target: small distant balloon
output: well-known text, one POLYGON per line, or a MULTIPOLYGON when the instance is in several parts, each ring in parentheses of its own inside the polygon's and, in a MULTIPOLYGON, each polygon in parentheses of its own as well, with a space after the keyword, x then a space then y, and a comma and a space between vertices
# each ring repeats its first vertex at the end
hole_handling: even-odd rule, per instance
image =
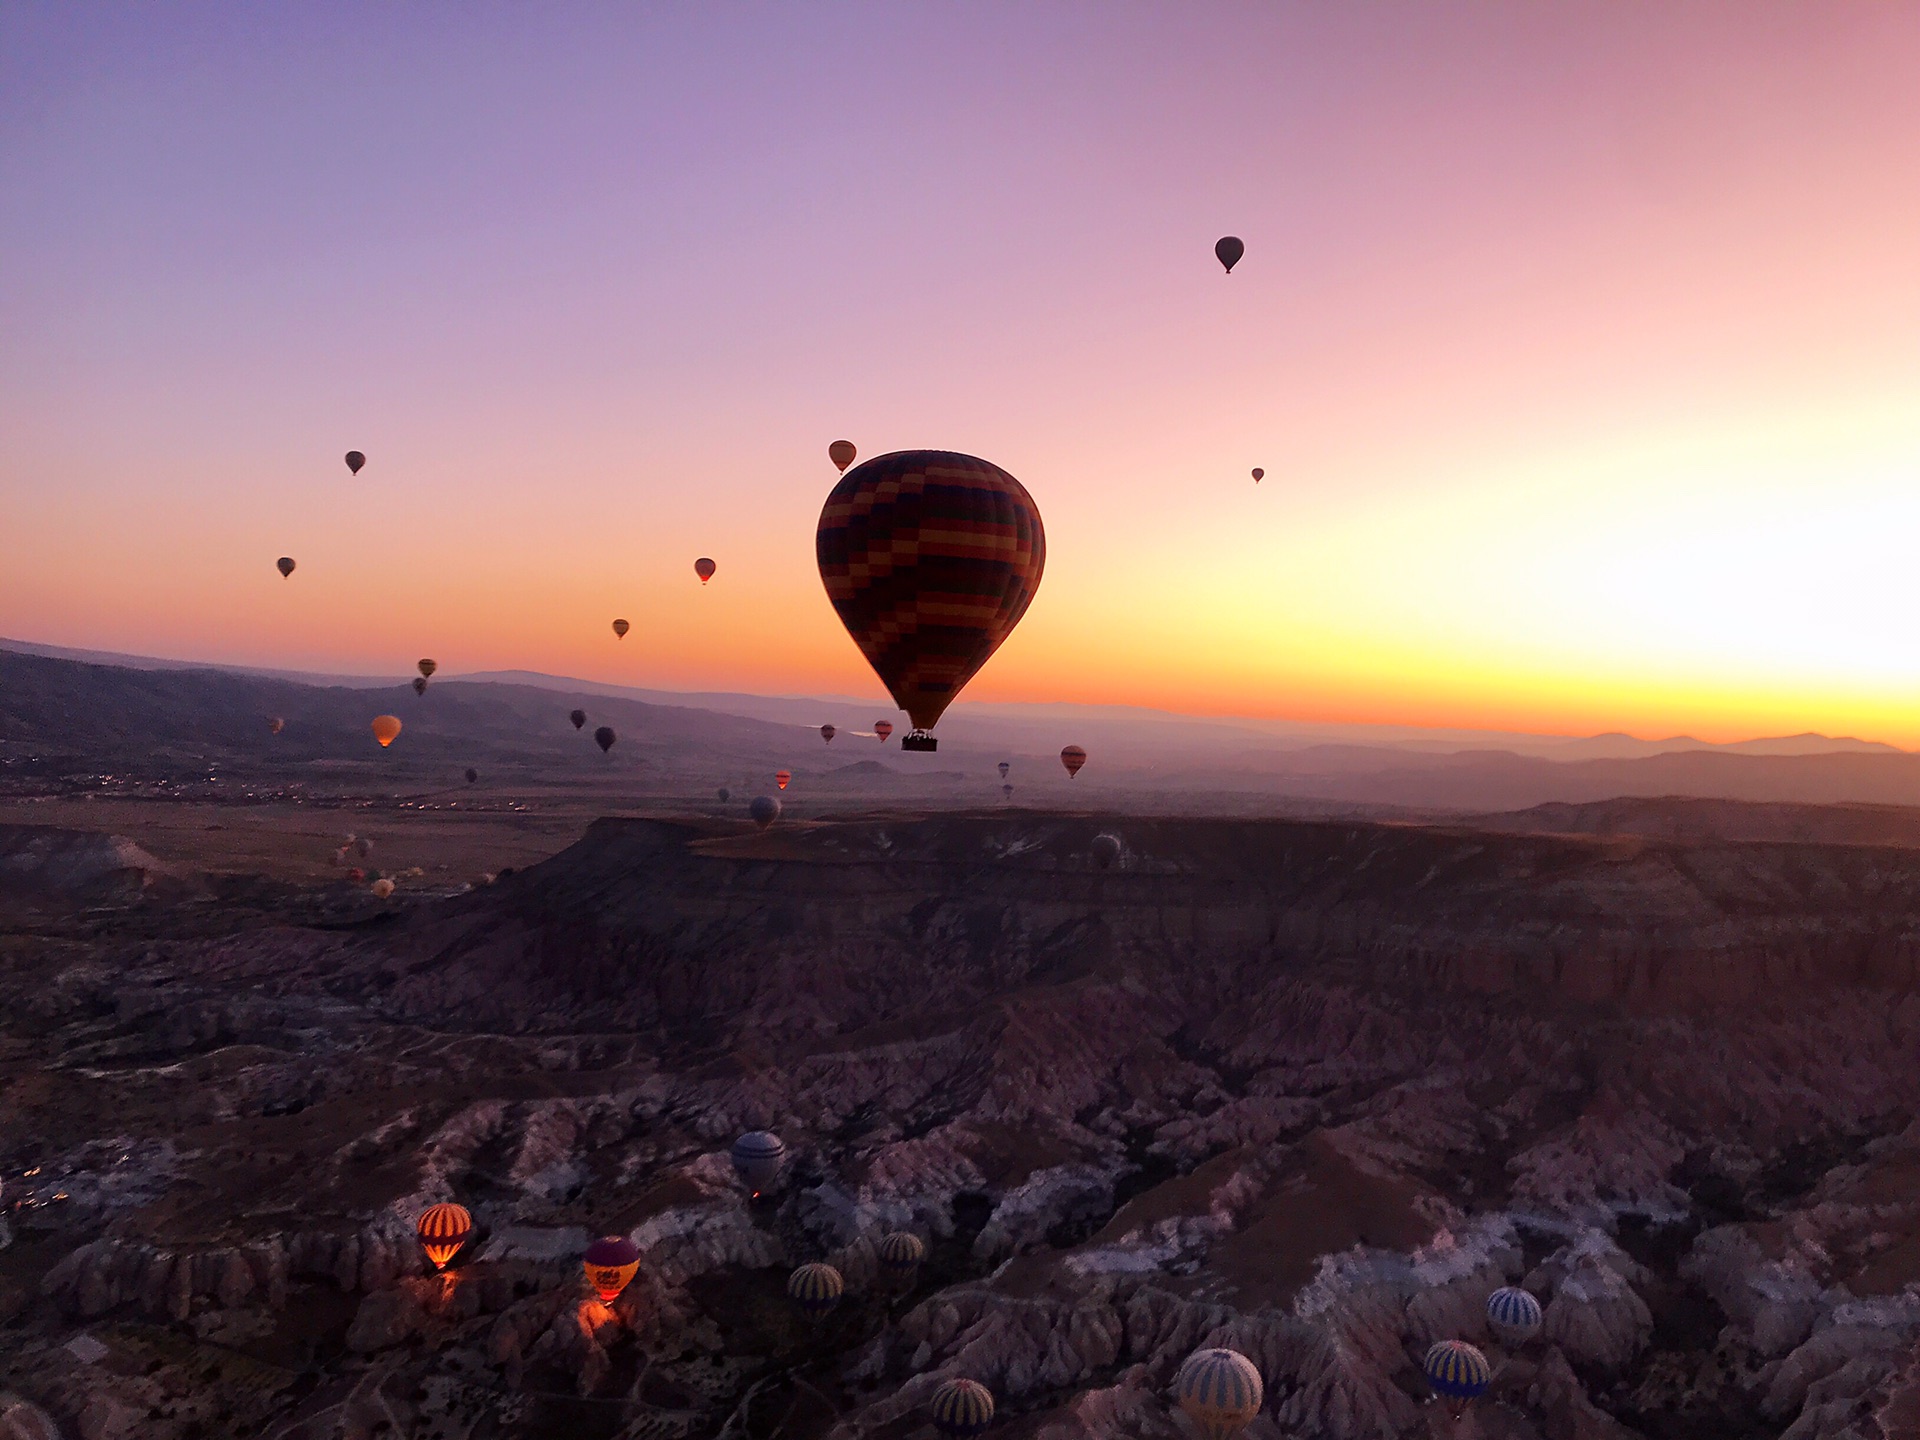
POLYGON ((276 561, 276 567, 283 578, 290 577, 297 565, 294 558, 283 556, 276 561))
POLYGON ((269 722, 270 728, 270 732, 275 735, 281 734, 285 727, 285 720, 280 717, 272 717, 269 722))
POLYGON ((715 573, 717 568, 716 564, 711 558, 701 557, 694 563, 694 569, 702 584, 706 584, 715 573))
POLYGON ((808 1263, 792 1272, 787 1285, 788 1294, 805 1316, 811 1319, 822 1318, 838 1306, 844 1292, 844 1279, 836 1268, 822 1263, 808 1263))
POLYGON ((605 726, 596 728, 593 738, 603 753, 610 751, 617 738, 615 731, 611 727, 605 726))
POLYGON ((391 897, 395 890, 394 882, 390 879, 384 877, 373 882, 371 892, 375 897, 384 900, 391 897))
POLYGON ((639 1268, 640 1252, 630 1239, 624 1236, 608 1236, 598 1240, 588 1247, 583 1258, 583 1272, 603 1304, 611 1304, 634 1278, 639 1268))
POLYGON ((469 784, 476 783, 479 777, 477 769, 469 767, 465 772, 465 778, 469 784))
POLYGON ((417 1232, 424 1251, 436 1270, 444 1268, 470 1237, 473 1227, 471 1215, 465 1208, 456 1204, 436 1204, 421 1215, 417 1223, 417 1232))
POLYGON ((1096 836, 1091 843, 1091 852, 1097 864, 1104 870, 1109 868, 1120 858, 1122 847, 1120 840, 1112 834, 1103 833, 1096 836))
POLYGON ((1010 771, 1010 762, 1002 761, 997 766, 998 772, 1004 781, 1008 776, 1010 771))
POLYGON ((623 618, 616 618, 612 623, 612 628, 617 637, 623 639, 630 629, 629 622, 623 618))
POLYGON ((374 841, 369 837, 353 837, 351 842, 354 852, 363 859, 370 857, 375 847, 374 841))
POLYGON ((1014 792, 1014 787, 1009 783, 1002 786, 1003 800, 1010 800, 1014 792))
POLYGON ((894 728, 891 722, 884 720, 874 722, 874 731, 879 740, 884 744, 892 733, 894 728))
POLYGON ((837 732, 836 727, 831 724, 825 724, 820 727, 820 733, 824 742, 831 743, 837 732))
POLYGON ((829 445, 829 457, 839 472, 844 473, 857 456, 857 451, 853 442, 845 440, 836 440, 829 445))
POLYGON ((1251 472, 1253 480, 1257 483, 1261 481, 1264 477, 1264 469, 1256 466, 1251 472))
POLYGON ((1215 254, 1228 274, 1244 255, 1245 247, 1241 239, 1234 236, 1225 236, 1218 240, 1215 247, 1215 254))
POLYGON ((731 1147, 730 1158, 737 1173, 755 1195, 771 1188, 778 1177, 786 1154, 786 1146, 779 1136, 767 1131, 752 1131, 741 1135, 731 1147))
POLYGON ((360 867, 350 867, 347 872, 347 877, 350 882, 357 884, 365 880, 365 871, 360 867))
POLYGON ((1075 777, 1086 762, 1087 753, 1083 748, 1077 745, 1067 745, 1061 752, 1060 758, 1070 777, 1075 777))
POLYGON ((760 828, 764 830, 778 819, 782 811, 782 806, 778 799, 764 795, 755 797, 749 804, 749 818, 760 828))
POLYGON ((429 658, 423 658, 417 662, 417 667, 422 677, 430 679, 437 669, 437 663, 429 658))
POLYGON ((423 696, 428 684, 426 677, 421 676, 413 679, 411 683, 413 689, 417 696, 423 696))
POLYGON ((569 718, 574 728, 578 730, 583 728, 587 720, 586 711, 579 709, 575 709, 570 712, 569 718))
POLYGON ((725 787, 720 787, 717 792, 718 798, 722 803, 726 803, 730 801, 731 797, 731 792, 729 788, 725 787))
POLYGON ((778 789, 785 791, 792 778, 791 772, 785 769, 776 772, 775 778, 778 789))
POLYGON ((382 748, 388 747, 401 732, 403 727, 400 718, 384 714, 376 717, 371 723, 372 733, 382 748))
POLYGON ((351 450, 345 454, 345 462, 351 473, 356 475, 367 461, 363 453, 356 450, 351 450))
POLYGON ((1181 1364, 1171 1387, 1180 1407, 1210 1440, 1228 1440, 1243 1429, 1258 1415, 1264 1399, 1264 1386, 1258 1369, 1247 1357, 1231 1349, 1211 1348, 1194 1352, 1181 1364))
POLYGON ((883 1237, 876 1248, 878 1257, 883 1267, 897 1277, 910 1276, 925 1259, 926 1246, 917 1234, 905 1231, 895 1231, 883 1237))

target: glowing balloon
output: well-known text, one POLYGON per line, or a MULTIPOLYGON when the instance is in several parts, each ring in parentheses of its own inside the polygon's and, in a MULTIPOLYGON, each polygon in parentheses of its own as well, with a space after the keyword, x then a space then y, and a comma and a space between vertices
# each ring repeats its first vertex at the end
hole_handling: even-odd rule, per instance
POLYGON ((1213 1348, 1197 1351, 1181 1364, 1173 1383, 1173 1393, 1180 1406, 1212 1440, 1223 1440, 1238 1433, 1258 1414, 1265 1394, 1260 1372, 1247 1357, 1231 1349, 1213 1348))
POLYGON ((697 559, 694 565, 695 572, 704 586, 716 572, 716 563, 710 558, 702 557, 697 559))
POLYGON ((1539 1302, 1530 1292, 1518 1287, 1501 1287, 1490 1294, 1486 1309, 1490 1326, 1502 1339, 1512 1343, 1521 1343, 1533 1337, 1541 1328, 1543 1316, 1539 1302))
POLYGON ((791 781, 791 772, 785 769, 776 772, 775 778, 778 789, 783 791, 791 781))
POLYGON ((583 1269, 589 1283, 603 1303, 611 1304, 634 1278, 639 1268, 640 1251, 626 1236, 607 1236, 596 1241, 588 1247, 583 1258, 583 1269))
POLYGON ((612 628, 617 638, 624 639, 630 628, 629 622, 623 618, 616 618, 612 623, 612 628))
POLYGON ((1010 771, 1010 762, 1003 761, 998 763, 998 772, 1004 781, 1008 776, 1010 771))
POLYGON ((1091 843, 1091 852, 1097 864, 1104 870, 1109 868, 1120 858, 1122 847, 1120 840, 1112 834, 1103 833, 1096 836, 1091 843))
POLYGON ((430 679, 437 668, 437 663, 429 658, 424 658, 418 661, 418 669, 422 677, 430 679))
POLYGON ((421 1215, 417 1223, 417 1233, 427 1257, 437 1270, 444 1268, 469 1238, 473 1228, 472 1217, 465 1208, 456 1204, 435 1204, 421 1215))
POLYGON ((1485 1392, 1491 1384, 1491 1368, 1484 1354, 1471 1344, 1453 1340, 1436 1342, 1426 1353, 1422 1367, 1430 1384, 1438 1394, 1452 1401, 1469 1402, 1485 1392))
POLYGON ((838 1306, 845 1289, 843 1277, 834 1267, 819 1262, 801 1265, 792 1273, 787 1284, 787 1292, 798 1308, 810 1319, 822 1318, 838 1306))
POLYGON ((1060 758, 1070 777, 1075 777, 1086 762, 1087 755, 1084 749, 1077 745, 1067 745, 1061 752, 1060 758))
POLYGON ((771 1188, 778 1178, 786 1153, 784 1142, 776 1135, 767 1131, 753 1131, 740 1135, 731 1148, 730 1157, 736 1171, 755 1196, 771 1188))
POLYGON ((418 695, 423 696, 428 683, 425 677, 417 677, 411 682, 414 692, 418 695))
POLYGON ((576 709, 570 712, 569 718, 574 728, 578 730, 583 728, 587 720, 586 712, 580 709, 576 709))
POLYGON ((820 727, 820 732, 824 742, 830 743, 837 732, 836 727, 831 724, 825 724, 820 727))
POLYGON ((926 1247, 918 1235, 905 1231, 891 1232, 882 1238, 877 1247, 878 1258, 885 1269, 898 1277, 910 1276, 925 1259, 926 1247))
POLYGON ((1014 477, 986 461, 953 452, 909 451, 879 456, 847 471, 825 501, 816 532, 816 558, 829 599, 857 645, 914 727, 902 748, 933 751, 937 744, 929 732, 946 708, 1018 624, 1034 597, 1044 569, 1045 541, 1040 515, 1031 497, 1014 477))
POLYGON ((378 715, 371 723, 372 733, 382 748, 388 747, 401 732, 403 726, 399 718, 391 715, 378 715))
POLYGON ((281 734, 285 727, 285 720, 280 717, 272 717, 270 721, 270 732, 275 735, 281 734))
POLYGON ((1242 240, 1233 236, 1226 236, 1217 241, 1214 253, 1228 274, 1244 255, 1245 247, 1242 240))
POLYGON ((1264 468, 1255 467, 1251 472, 1253 478, 1256 483, 1260 482, 1264 477, 1264 468))
POLYGON ((829 458, 838 471, 843 474, 857 456, 857 450, 852 442, 845 440, 836 440, 829 445, 829 458))
POLYGON ((394 881, 383 877, 373 882, 370 888, 371 892, 376 898, 384 900, 391 897, 395 889, 394 881))
POLYGON ((969 1379, 950 1379, 937 1388, 929 1405, 930 1417, 937 1429, 951 1440, 967 1440, 984 1432, 991 1424, 996 1409, 992 1395, 984 1385, 969 1379))
POLYGON ((364 454, 356 450, 350 450, 345 457, 345 461, 351 473, 356 475, 367 461, 364 454))
POLYGON ((603 753, 609 752, 618 737, 611 727, 605 726, 596 728, 593 738, 603 753))
POLYGON ((764 830, 780 817, 782 809, 780 801, 773 797, 757 796, 749 803, 749 818, 760 828, 764 830))
POLYGON ((284 578, 290 577, 296 567, 294 558, 282 556, 277 560, 276 567, 284 578))

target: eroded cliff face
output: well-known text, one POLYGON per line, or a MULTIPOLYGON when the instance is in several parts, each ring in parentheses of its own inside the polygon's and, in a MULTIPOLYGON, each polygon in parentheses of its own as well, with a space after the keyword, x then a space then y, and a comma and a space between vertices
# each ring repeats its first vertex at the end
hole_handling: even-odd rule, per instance
POLYGON ((939 1380, 964 1373, 991 1386, 1011 1434, 1174 1436, 1165 1386, 1192 1348, 1228 1343, 1256 1360, 1268 1386, 1262 1433, 1351 1438, 1449 1433, 1417 1375, 1423 1347, 1448 1335, 1483 1345, 1500 1370, 1463 1436, 1895 1436, 1920 1397, 1920 997, 1913 992, 1920 853, 1840 847, 1637 843, 1342 825, 955 818, 848 821, 745 836, 649 822, 602 822, 572 851, 485 891, 360 930, 263 929, 106 955, 50 944, 19 950, 0 1131, 17 1238, 0 1262, 12 1343, 0 1379, 69 1434, 185 1436, 194 1424, 326 1432, 882 1435, 914 1433, 939 1380), (481 1232, 449 1277, 428 1276, 407 1232, 417 1210, 445 1198, 472 1208, 481 1232), (584 1294, 576 1256, 597 1233, 631 1234, 645 1254, 642 1280, 610 1309, 584 1294), (774 1127, 792 1152, 777 1193, 750 1204, 722 1154, 735 1133, 774 1127), (780 1294, 787 1267, 821 1258, 844 1271, 850 1296, 825 1323, 804 1324, 780 1294), (1517 1282, 1543 1301, 1543 1336, 1511 1351, 1486 1332, 1485 1296, 1517 1282), (931 1244, 910 1282, 883 1274, 874 1241, 904 1227, 931 1244), (1088 842, 1114 828, 1126 843, 1113 869, 1095 866, 1088 842))

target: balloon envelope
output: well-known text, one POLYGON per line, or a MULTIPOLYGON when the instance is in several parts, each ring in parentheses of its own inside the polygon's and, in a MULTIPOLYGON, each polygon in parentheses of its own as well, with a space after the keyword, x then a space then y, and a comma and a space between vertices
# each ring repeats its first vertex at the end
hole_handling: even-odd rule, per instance
POLYGON ((731 795, 730 789, 726 787, 720 787, 717 792, 719 800, 723 803, 730 801, 731 795))
POLYGON ((857 456, 857 450, 852 442, 842 439, 830 443, 829 450, 830 459, 840 473, 844 473, 857 456))
POLYGON ((1489 1323, 1496 1333, 1511 1341, 1523 1341, 1538 1333, 1544 1317, 1539 1302, 1530 1292, 1518 1287, 1503 1287, 1492 1292, 1486 1306, 1489 1323))
POLYGON ((696 560, 694 567, 696 573, 703 585, 711 578, 716 571, 716 563, 710 558, 702 557, 696 560))
POLYGON ((375 881, 370 888, 372 893, 375 897, 383 900, 389 898, 394 892, 395 886, 392 880, 384 877, 375 881))
POLYGON ((998 772, 1004 781, 1010 773, 1010 762, 1002 761, 997 766, 998 772))
POLYGON ((609 752, 617 738, 615 731, 611 727, 603 726, 596 729, 593 738, 603 753, 609 752))
POLYGON ((1172 1385, 1178 1403, 1212 1440, 1222 1440, 1244 1428, 1258 1413, 1265 1395, 1259 1370, 1246 1356, 1227 1348, 1211 1348, 1197 1351, 1181 1364, 1172 1385))
POLYGON ((972 1379, 949 1379, 937 1388, 929 1405, 930 1416, 936 1428, 951 1440, 967 1440, 984 1432, 991 1424, 995 1409, 993 1397, 988 1388, 972 1379))
POLYGON ((283 577, 289 577, 296 567, 294 558, 282 556, 276 562, 276 567, 283 577))
MULTIPOLYGON (((846 472, 825 501, 816 532, 816 558, 830 600, 858 647, 919 732, 928 730, 1017 625, 1032 601, 1044 571, 1045 543, 1041 518, 1031 496, 1013 476, 984 460, 950 451, 905 451, 875 457, 846 472)), ((911 748, 932 748, 930 739, 911 748)))
POLYGON ((608 1236, 597 1240, 588 1247, 583 1258, 583 1271, 602 1302, 610 1304, 626 1288, 639 1269, 640 1251, 626 1236, 608 1236))
POLYGON ((376 717, 371 723, 372 733, 382 748, 388 747, 401 732, 403 725, 398 717, 383 714, 376 717))
POLYGON ((473 1228, 471 1215, 465 1208, 456 1204, 435 1204, 421 1215, 417 1223, 417 1233, 428 1258, 437 1269, 443 1268, 466 1242, 473 1228))
POLYGON ((791 772, 783 769, 777 772, 775 776, 777 786, 780 790, 784 790, 790 782, 791 778, 791 772))
POLYGON ((884 1236, 877 1247, 878 1257, 885 1268, 896 1274, 910 1273, 925 1259, 926 1246, 919 1236, 911 1232, 897 1231, 884 1236))
POLYGON ((622 638, 627 634, 630 628, 629 622, 623 618, 617 618, 612 623, 612 628, 617 637, 622 638))
POLYGON ((770 1188, 778 1176, 787 1151, 784 1142, 776 1135, 767 1131, 753 1131, 740 1135, 731 1148, 730 1157, 736 1171, 755 1194, 770 1188))
POLYGON ((820 734, 825 742, 830 743, 837 733, 836 727, 831 724, 825 724, 820 727, 820 734))
POLYGON ((756 797, 749 803, 749 818, 763 830, 779 818, 782 809, 781 804, 776 798, 762 795, 756 797))
POLYGON ((273 717, 270 721, 270 730, 272 734, 276 735, 281 734, 285 727, 285 722, 283 718, 279 717, 273 717))
POLYGON ((1228 274, 1244 255, 1245 247, 1241 239, 1234 236, 1225 236, 1218 240, 1215 247, 1216 256, 1228 274))
POLYGON ((1003 785, 1003 799, 1010 800, 1015 788, 1009 783, 1003 785))
POLYGON ((468 783, 476 783, 479 777, 477 770, 473 768, 468 768, 465 773, 465 777, 468 783))
POLYGON ((1108 869, 1119 859, 1122 852, 1122 845, 1118 838, 1111 834, 1104 833, 1094 837, 1091 846, 1091 853, 1101 869, 1108 869))
POLYGON ((416 695, 423 695, 427 687, 427 680, 423 675, 415 678, 411 683, 416 695))
POLYGON ((822 1263, 809 1263, 801 1266, 791 1273, 786 1290, 800 1310, 810 1318, 819 1318, 831 1312, 839 1303, 844 1292, 844 1280, 837 1269, 822 1263))
POLYGON ((351 473, 357 474, 365 463, 365 457, 363 453, 356 450, 350 450, 345 457, 345 461, 351 473))
POLYGON ((570 712, 569 719, 576 730, 583 728, 587 719, 586 712, 580 709, 576 709, 570 712))
POLYGON ((1443 1340, 1430 1347, 1423 1360, 1423 1369, 1434 1391, 1450 1399, 1471 1400, 1488 1390, 1491 1380, 1491 1368, 1484 1354, 1472 1345, 1453 1340, 1443 1340))
POLYGON ((429 658, 424 658, 418 661, 418 668, 422 678, 430 678, 437 668, 437 663, 429 658))
POLYGON ((1086 750, 1077 745, 1067 745, 1061 752, 1060 758, 1070 777, 1076 776, 1087 760, 1086 750))
POLYGON ((1260 482, 1264 477, 1264 469, 1257 467, 1251 471, 1252 477, 1256 483, 1260 482))
POLYGON ((884 744, 891 734, 894 728, 890 722, 885 720, 875 721, 874 728, 875 734, 884 744))

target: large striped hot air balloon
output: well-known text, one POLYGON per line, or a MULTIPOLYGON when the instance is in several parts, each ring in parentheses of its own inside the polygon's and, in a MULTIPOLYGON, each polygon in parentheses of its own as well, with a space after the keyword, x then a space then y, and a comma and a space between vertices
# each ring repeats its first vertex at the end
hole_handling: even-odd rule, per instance
POLYGON ((450 1262, 471 1235, 473 1227, 471 1214, 459 1204, 441 1203, 431 1207, 422 1214, 417 1223, 417 1233, 426 1256, 436 1269, 442 1269, 450 1262))
POLYGON ((778 789, 785 791, 792 778, 791 771, 783 769, 775 773, 775 778, 778 789))
POLYGON ((731 1160, 737 1172, 755 1196, 771 1188, 777 1179, 786 1154, 784 1142, 775 1134, 765 1131, 754 1131, 740 1135, 731 1148, 731 1160))
POLYGON ((1500 1338, 1510 1343, 1524 1342, 1539 1332, 1543 1318, 1541 1306, 1531 1293, 1519 1287, 1503 1287, 1492 1292, 1487 1303, 1486 1312, 1490 1326, 1500 1338))
POLYGON ((624 1236, 607 1236, 595 1241, 586 1251, 583 1260, 583 1272, 603 1303, 611 1304, 633 1279, 639 1267, 640 1252, 630 1239, 624 1236))
POLYGON ((1015 478, 986 461, 949 451, 904 451, 875 457, 846 472, 825 501, 816 533, 816 556, 829 598, 853 639, 914 727, 902 748, 933 751, 937 745, 929 732, 954 698, 1015 628, 1037 591, 1044 567, 1045 543, 1041 518, 1032 498, 1015 478))
POLYGON ((1075 777, 1087 760, 1087 752, 1079 745, 1067 745, 1060 753, 1061 762, 1071 778, 1075 777))
POLYGON ((970 1379, 950 1379, 937 1388, 929 1405, 930 1417, 938 1431, 954 1440, 967 1440, 982 1433, 990 1426, 994 1416, 995 1406, 992 1394, 984 1385, 970 1379))
POLYGON ((799 1267, 790 1275, 786 1290, 798 1308, 810 1319, 822 1318, 836 1308, 844 1293, 844 1281, 839 1271, 832 1266, 821 1263, 809 1263, 799 1267))
POLYGON ((1246 1356, 1227 1348, 1208 1348, 1193 1353, 1180 1366, 1173 1383, 1174 1396, 1180 1406, 1212 1440, 1223 1440, 1240 1432, 1259 1412, 1264 1396, 1263 1383, 1258 1369, 1246 1356))
POLYGON ((1491 1384, 1491 1368, 1484 1354, 1474 1346, 1457 1340, 1443 1340, 1430 1347, 1423 1360, 1423 1369, 1430 1384, 1438 1394, 1460 1407, 1484 1393, 1491 1384))
POLYGON ((403 727, 399 718, 391 715, 378 715, 371 723, 371 730, 381 748, 387 748, 401 732, 403 727))
POLYGON ((878 1257, 883 1267, 893 1276, 902 1277, 911 1275, 925 1258, 926 1246, 919 1236, 910 1232, 900 1231, 890 1233, 882 1238, 877 1247, 878 1257))

